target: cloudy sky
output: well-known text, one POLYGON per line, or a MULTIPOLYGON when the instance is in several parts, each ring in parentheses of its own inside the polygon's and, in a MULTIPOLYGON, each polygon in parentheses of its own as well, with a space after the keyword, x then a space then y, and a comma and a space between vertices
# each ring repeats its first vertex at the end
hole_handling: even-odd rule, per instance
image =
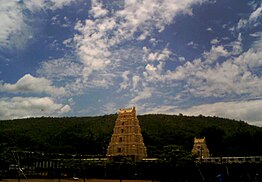
POLYGON ((116 113, 119 108, 136 106, 138 114, 157 113, 218 116, 245 121, 251 124, 262 126, 262 7, 261 1, 253 0, 242 1, 236 0, 102 0, 0 0, 0 119, 9 119, 29 117, 52 116, 86 116, 116 113))

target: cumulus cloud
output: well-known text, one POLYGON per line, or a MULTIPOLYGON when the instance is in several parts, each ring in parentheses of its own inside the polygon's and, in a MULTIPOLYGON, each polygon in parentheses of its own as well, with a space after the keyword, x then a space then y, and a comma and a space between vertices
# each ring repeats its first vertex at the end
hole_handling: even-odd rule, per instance
POLYGON ((93 0, 92 3, 92 9, 88 12, 95 18, 97 18, 105 16, 109 11, 107 9, 103 8, 103 7, 102 3, 99 2, 95 0, 93 0))
POLYGON ((65 94, 65 92, 64 88, 60 87, 60 88, 53 86, 51 81, 44 78, 39 78, 31 76, 33 75, 27 74, 26 74, 15 83, 16 84, 4 83, 0 84, 0 91, 5 92, 24 93, 44 93, 54 95, 61 95, 65 94))
POLYGON ((52 98, 46 97, 41 98, 37 97, 15 97, 11 98, 1 98, 0 101, 0 115, 1 119, 9 119, 24 118, 31 117, 52 116, 59 116, 60 114, 64 114, 70 111, 71 109, 69 105, 65 105, 56 103, 55 102, 52 98))
POLYGON ((68 105, 64 105, 63 107, 58 110, 58 114, 62 114, 61 115, 65 113, 67 113, 71 111, 71 107, 68 105))
POLYGON ((210 48, 212 49, 208 52, 204 52, 204 57, 210 62, 216 61, 219 57, 225 57, 229 55, 228 51, 221 45, 217 46, 214 46, 214 45, 210 48))
POLYGON ((160 81, 161 82, 165 82, 165 73, 163 73, 163 71, 164 63, 162 62, 159 63, 155 65, 153 64, 147 64, 145 67, 145 71, 143 73, 144 80, 150 83, 156 83, 160 81))

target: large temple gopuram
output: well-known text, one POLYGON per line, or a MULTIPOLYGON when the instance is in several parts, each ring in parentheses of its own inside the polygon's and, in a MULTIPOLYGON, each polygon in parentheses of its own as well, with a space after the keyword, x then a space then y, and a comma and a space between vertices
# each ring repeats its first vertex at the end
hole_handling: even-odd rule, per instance
POLYGON ((107 156, 109 159, 113 159, 119 157, 129 157, 134 161, 139 161, 147 157, 147 151, 142 136, 138 118, 137 119, 135 107, 131 107, 133 108, 121 109, 119 110, 117 119, 116 119, 113 133, 107 151, 107 156))
POLYGON ((206 157, 210 157, 209 150, 206 144, 206 142, 205 138, 194 138, 194 143, 192 151, 192 154, 196 155, 196 156, 201 158, 202 159, 206 157))

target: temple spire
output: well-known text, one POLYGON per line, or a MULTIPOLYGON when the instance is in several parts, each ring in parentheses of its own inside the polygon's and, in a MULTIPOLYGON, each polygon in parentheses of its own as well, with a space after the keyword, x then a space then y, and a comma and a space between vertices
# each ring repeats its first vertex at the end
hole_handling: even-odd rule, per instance
POLYGON ((204 138, 196 138, 195 136, 194 141, 194 143, 192 151, 193 154, 199 157, 200 157, 200 159, 207 157, 210 157, 209 150, 206 144, 205 136, 204 138))
POLYGON ((119 157, 117 156, 124 157, 129 157, 135 161, 137 161, 141 160, 147 156, 146 148, 144 144, 140 126, 139 121, 136 115, 136 111, 135 107, 131 107, 133 108, 119 109, 113 132, 107 151, 107 157, 110 158, 119 157))

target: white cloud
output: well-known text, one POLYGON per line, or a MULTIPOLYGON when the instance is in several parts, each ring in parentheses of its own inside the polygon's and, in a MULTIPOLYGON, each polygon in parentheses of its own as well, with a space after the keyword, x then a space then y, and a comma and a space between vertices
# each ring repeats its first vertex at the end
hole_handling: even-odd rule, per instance
POLYGON ((208 52, 204 52, 204 56, 209 62, 213 62, 217 60, 220 57, 225 57, 229 55, 228 51, 221 45, 217 46, 214 46, 214 45, 210 48, 212 49, 208 52))
MULTIPOLYGON (((125 97, 131 98, 130 104, 142 103, 146 101, 168 103, 187 98, 186 103, 193 98, 201 99, 206 97, 225 98, 240 97, 244 99, 252 99, 262 95, 262 79, 260 75, 262 55, 261 51, 262 45, 261 31, 250 34, 251 38, 257 40, 247 49, 244 45, 245 37, 239 33, 235 41, 231 41, 228 37, 219 37, 210 41, 211 47, 196 59, 192 61, 186 60, 187 55, 177 55, 180 61, 172 62, 172 56, 177 56, 169 48, 174 45, 166 44, 165 48, 159 49, 162 40, 156 40, 157 32, 163 32, 167 26, 174 23, 176 15, 183 13, 192 15, 192 6, 205 0, 177 0, 174 4, 174 0, 139 0, 125 1, 112 11, 104 1, 93 0, 88 19, 75 23, 75 29, 79 33, 63 42, 68 48, 74 46, 76 52, 79 57, 73 61, 66 58, 49 60, 42 63, 37 71, 38 77, 26 75, 13 84, 0 82, 0 90, 5 92, 26 93, 44 93, 56 96, 62 94, 72 95, 83 94, 90 88, 96 88, 113 89, 125 92, 125 97), (142 42, 142 46, 138 47, 138 42, 142 42), (61 87, 53 86, 58 83, 61 87)), ((25 3, 23 9, 18 3, 6 1, 6 5, 0 5, 0 26, 4 28, 0 29, 0 42, 3 46, 10 44, 9 37, 18 37, 19 32, 30 36, 30 26, 25 23, 28 17, 22 13, 25 7, 32 12, 47 10, 55 10, 76 2, 72 0, 34 0, 22 1, 25 3)), ((239 20, 239 27, 259 23, 261 15, 261 6, 252 12, 248 18, 239 20)), ((179 108, 169 106, 158 108, 154 111, 175 112, 179 108)), ((72 110, 68 104, 55 111, 59 114, 72 110)), ((203 49, 204 45, 199 46, 191 40, 187 45, 203 49)), ((110 107, 115 107, 116 103, 110 103, 103 109, 109 111, 110 107)), ((214 32, 210 26, 206 31, 214 32)), ((234 31, 239 31, 234 26, 234 31)), ((53 17, 54 23, 57 17, 53 17)))
POLYGON ((187 43, 187 46, 189 46, 195 49, 197 49, 199 45, 199 44, 196 43, 192 41, 191 41, 187 43))
POLYGON ((130 100, 129 105, 137 105, 137 104, 139 101, 147 99, 151 97, 152 95, 152 89, 148 87, 145 87, 142 91, 138 92, 138 93, 135 97, 130 100))
MULTIPOLYGON (((160 32, 164 30, 165 26, 172 23, 175 16, 182 13, 190 14, 193 5, 204 2, 204 0, 192 1, 194 0, 178 1, 174 3, 170 0, 161 1, 155 0, 146 0, 142 1, 138 0, 133 1, 125 1, 121 7, 121 8, 110 11, 102 4, 102 1, 92 1, 92 6, 90 12, 92 17, 84 21, 80 21, 75 25, 75 29, 80 33, 74 36, 74 41, 76 46, 76 50, 84 67, 82 74, 85 83, 92 83, 94 78, 104 79, 103 75, 107 75, 104 73, 112 73, 112 70, 116 71, 118 69, 125 66, 125 61, 137 61, 130 58, 125 59, 126 56, 134 55, 134 52, 127 52, 127 54, 118 54, 121 50, 120 46, 131 40, 142 41, 150 37, 152 43, 156 42, 151 37, 152 31, 156 30, 160 32), (119 59, 115 59, 117 54, 119 59)), ((149 55, 148 60, 161 61, 168 59, 171 54, 171 52, 166 48, 159 52, 153 52, 149 55)), ((123 70, 120 70, 116 76, 121 78, 123 70)), ((122 88, 126 86, 124 84, 122 88)))
POLYGON ((173 105, 159 105, 155 107, 153 106, 148 105, 144 105, 140 108, 144 111, 143 114, 177 114, 176 109, 178 109, 178 107, 173 105))
MULTIPOLYGON (((83 70, 84 66, 80 63, 67 58, 61 58, 59 59, 53 59, 42 62, 39 69, 37 71, 38 75, 41 77, 47 78, 48 80, 52 80, 64 86, 65 90, 67 96, 72 95, 79 95, 83 94, 86 90, 87 88, 96 87, 108 87, 111 82, 107 79, 111 79, 111 75, 104 75, 103 78, 96 78, 92 79, 92 82, 90 81, 87 83, 85 79, 83 79, 83 72, 86 70, 83 70)), ((106 74, 101 71, 101 75, 106 74)))
POLYGON ((206 31, 211 32, 214 30, 210 27, 209 26, 206 30, 206 31))
POLYGON ((82 79, 80 78, 76 78, 76 79, 66 83, 65 87, 66 91, 66 94, 71 96, 74 95, 80 95, 84 93, 85 88, 85 84, 84 84, 82 79))
POLYGON ((94 72, 92 71, 98 71, 103 69, 108 65, 111 63, 110 58, 111 54, 109 50, 109 46, 110 42, 108 42, 107 37, 106 30, 107 32, 110 28, 104 24, 110 24, 110 22, 115 20, 105 19, 103 22, 97 21, 86 20, 85 25, 84 25, 79 22, 76 24, 75 29, 79 31, 82 35, 75 35, 74 40, 76 44, 76 48, 79 55, 81 59, 81 61, 85 66, 83 73, 84 78, 88 81, 88 77, 94 72))
POLYGON ((246 28, 248 26, 258 26, 256 25, 261 24, 261 20, 260 22, 258 21, 261 19, 262 15, 262 4, 261 2, 260 6, 251 13, 248 19, 240 19, 237 26, 237 29, 246 28))
POLYGON ((130 74, 130 71, 126 71, 124 72, 123 72, 122 76, 123 82, 120 83, 120 87, 121 91, 122 89, 126 89, 128 87, 129 83, 129 79, 128 75, 130 74))
POLYGON ((260 6, 261 7, 259 7, 254 11, 250 14, 249 19, 250 22, 256 22, 258 19, 259 18, 262 16, 262 2, 260 6))
POLYGON ((261 50, 262 44, 262 31, 258 33, 257 34, 256 40, 253 42, 252 46, 254 49, 254 50, 259 52, 260 48, 261 50))
POLYGON ((170 57, 171 53, 171 51, 167 48, 165 48, 160 52, 161 51, 157 52, 151 52, 146 56, 148 56, 147 59, 149 61, 162 61, 166 60, 170 57))
POLYGON ((213 38, 210 42, 210 44, 215 45, 219 43, 220 42, 216 37, 214 40, 213 38))
POLYGON ((95 18, 100 18, 105 16, 106 14, 107 16, 108 10, 106 9, 104 9, 102 3, 99 2, 95 0, 93 0, 92 3, 92 9, 88 12, 95 18))
POLYGON ((61 114, 65 114, 65 113, 70 111, 71 110, 70 106, 61 104, 55 103, 53 99, 48 97, 39 98, 37 97, 14 97, 12 98, 1 98, 0 101, 0 117, 2 120, 5 119, 9 119, 24 118, 31 117, 52 116, 58 116, 61 114))
POLYGON ((64 7, 65 6, 71 5, 72 3, 76 3, 78 1, 82 1, 80 0, 51 0, 52 4, 51 9, 55 10, 56 9, 60 9, 64 7))
POLYGON ((164 30, 164 26, 172 22, 174 17, 179 13, 190 14, 191 10, 191 5, 199 3, 204 1, 193 1, 189 0, 183 1, 177 1, 174 3, 170 0, 161 1, 153 0, 147 0, 141 1, 136 0, 132 1, 125 1, 124 9, 117 12, 117 16, 123 18, 126 22, 122 22, 121 26, 124 31, 133 35, 133 33, 138 31, 142 34, 150 35, 151 28, 156 28, 160 32, 164 30))
POLYGON ((230 95, 237 95, 239 96, 243 94, 247 96, 252 97, 258 96, 262 94, 262 78, 249 71, 246 66, 249 64, 252 64, 252 62, 244 63, 249 56, 253 56, 254 60, 253 63, 256 64, 259 60, 258 54, 254 54, 254 52, 247 52, 234 60, 229 60, 213 68, 208 66, 204 65, 204 63, 197 64, 196 62, 193 64, 187 64, 188 66, 181 67, 174 73, 172 75, 174 78, 187 80, 187 86, 186 88, 192 95, 204 97, 222 97, 230 95))
POLYGON ((1 0, 0 7, 0 20, 1 18, 0 25, 1 29, 0 30, 0 48, 8 49, 15 48, 19 49, 23 49, 27 43, 33 36, 33 31, 31 25, 27 22, 32 22, 32 18, 30 13, 23 13, 29 11, 33 14, 36 12, 43 10, 47 10, 49 9, 54 10, 59 9, 70 4, 76 0, 53 0, 49 1, 43 0, 28 0, 24 1, 6 0, 1 0))
POLYGON ((63 114, 67 113, 71 111, 71 107, 68 105, 64 105, 63 107, 58 110, 58 114, 63 114))
POLYGON ((195 44, 193 43, 195 42, 191 41, 186 44, 189 46, 191 46, 195 44))
POLYGON ((210 51, 204 51, 203 58, 185 62, 183 65, 177 67, 175 71, 167 71, 165 75, 162 74, 162 80, 166 81, 169 80, 173 82, 185 82, 183 93, 184 97, 188 97, 189 94, 195 97, 217 97, 217 98, 237 96, 251 99, 262 95, 262 78, 259 72, 262 65, 262 55, 261 51, 262 45, 262 37, 256 37, 257 39, 250 47, 247 51, 243 51, 241 34, 240 33, 237 39, 226 46, 231 46, 231 51, 226 50, 223 46, 212 46, 210 51), (225 57, 223 61, 217 61, 221 56, 225 57))
POLYGON ((155 65, 153 64, 147 64, 145 67, 145 71, 143 73, 144 81, 145 81, 149 83, 156 83, 160 81, 163 82, 165 81, 165 77, 166 73, 165 75, 163 68, 165 63, 163 62, 159 62, 159 63, 155 65))
POLYGON ((14 84, 5 83, 1 84, 0 85, 0 91, 5 92, 24 93, 44 93, 54 95, 61 95, 65 94, 65 92, 64 88, 60 87, 60 88, 53 86, 51 81, 44 78, 39 78, 31 76, 33 75, 27 74, 21 78, 14 84))
POLYGON ((17 35, 21 35, 23 38, 23 34, 26 34, 26 36, 30 36, 27 33, 28 26, 25 24, 24 20, 24 16, 22 12, 22 10, 18 3, 16 1, 2 0, 0 4, 0 20, 1 18, 0 25, 1 29, 0 30, 0 46, 6 48, 7 47, 13 46, 17 47, 17 45, 13 44, 13 41, 18 41, 17 42, 18 46, 24 44, 23 40, 20 36, 15 36, 17 35), (14 35, 16 38, 14 39, 13 40, 14 35), (17 40, 22 40, 20 41, 17 40))
POLYGON ((177 58, 179 59, 178 60, 181 62, 185 62, 186 61, 185 57, 181 56, 177 58))
POLYGON ((51 80, 63 80, 71 78, 76 78, 82 75, 82 65, 73 61, 69 59, 63 58, 65 59, 54 59, 45 61, 41 63, 40 67, 37 71, 37 72, 39 75, 51 80))
POLYGON ((73 4, 71 3, 75 3, 80 1, 82 0, 25 0, 27 1, 22 1, 17 4, 23 5, 28 9, 33 12, 35 11, 44 10, 53 10, 60 9, 64 7, 73 4))
MULTIPOLYGON (((188 97, 188 93, 194 96, 201 97, 225 97, 229 98, 232 96, 236 96, 250 99, 262 95, 262 78, 259 72, 262 65, 262 56, 261 52, 262 44, 262 37, 258 31, 253 35, 257 40, 251 44, 249 49, 245 50, 243 45, 242 34, 238 33, 236 40, 224 45, 218 45, 220 44, 216 38, 211 41, 212 46, 210 50, 203 53, 201 58, 186 62, 182 65, 177 67, 175 71, 168 71, 164 80, 169 80, 185 82, 183 94, 188 97)), ((260 16, 260 8, 257 8, 250 16, 253 21, 258 21, 258 17, 260 16)))
POLYGON ((158 40, 155 38, 150 38, 150 40, 149 40, 152 45, 155 46, 158 44, 158 40))
POLYGON ((222 102, 218 102, 210 104, 206 104, 198 105, 187 108, 182 109, 177 106, 171 105, 167 105, 153 106, 147 105, 141 108, 144 111, 143 114, 158 113, 173 114, 177 114, 181 113, 185 115, 192 115, 196 116, 200 115, 209 116, 214 116, 227 118, 232 119, 245 121, 253 125, 262 126, 262 115, 261 110, 262 104, 262 100, 252 100, 248 101, 242 101, 222 102))
POLYGON ((112 102, 108 103, 103 106, 103 113, 105 114, 109 114, 116 113, 117 109, 118 109, 116 105, 116 103, 112 102))
MULTIPOLYGON (((237 29, 240 29, 246 27, 246 26, 248 22, 248 21, 244 19, 240 19, 237 26, 237 29)), ((234 28, 231 29, 234 30, 234 28)))
POLYGON ((261 37, 262 32, 257 32, 249 34, 251 37, 261 37))
POLYGON ((226 102, 221 102, 210 104, 206 104, 195 106, 192 107, 187 109, 177 110, 177 113, 182 113, 188 115, 201 115, 199 114, 210 116, 216 116, 234 119, 238 120, 242 120, 246 121, 250 124, 255 124, 261 126, 262 126, 262 113, 260 108, 262 107, 262 100, 252 100, 250 101, 246 101, 226 102))
POLYGON ((248 69, 249 68, 252 72, 252 70, 259 69, 262 65, 262 54, 260 50, 262 47, 262 36, 260 42, 256 42, 256 43, 255 47, 252 48, 245 52, 235 59, 237 65, 241 66, 243 70, 244 69, 248 69), (257 46, 259 47, 256 47, 257 46))
POLYGON ((145 68, 147 71, 152 73, 158 69, 153 65, 149 64, 147 64, 145 68))
POLYGON ((240 33, 239 32, 237 40, 230 43, 232 44, 228 45, 232 47, 232 51, 231 54, 234 55, 240 55, 238 54, 242 53, 243 49, 242 42, 242 34, 240 33))
POLYGON ((134 75, 132 79, 133 85, 133 89, 136 89, 138 86, 139 80, 140 82, 140 77, 136 75, 135 76, 134 75))

